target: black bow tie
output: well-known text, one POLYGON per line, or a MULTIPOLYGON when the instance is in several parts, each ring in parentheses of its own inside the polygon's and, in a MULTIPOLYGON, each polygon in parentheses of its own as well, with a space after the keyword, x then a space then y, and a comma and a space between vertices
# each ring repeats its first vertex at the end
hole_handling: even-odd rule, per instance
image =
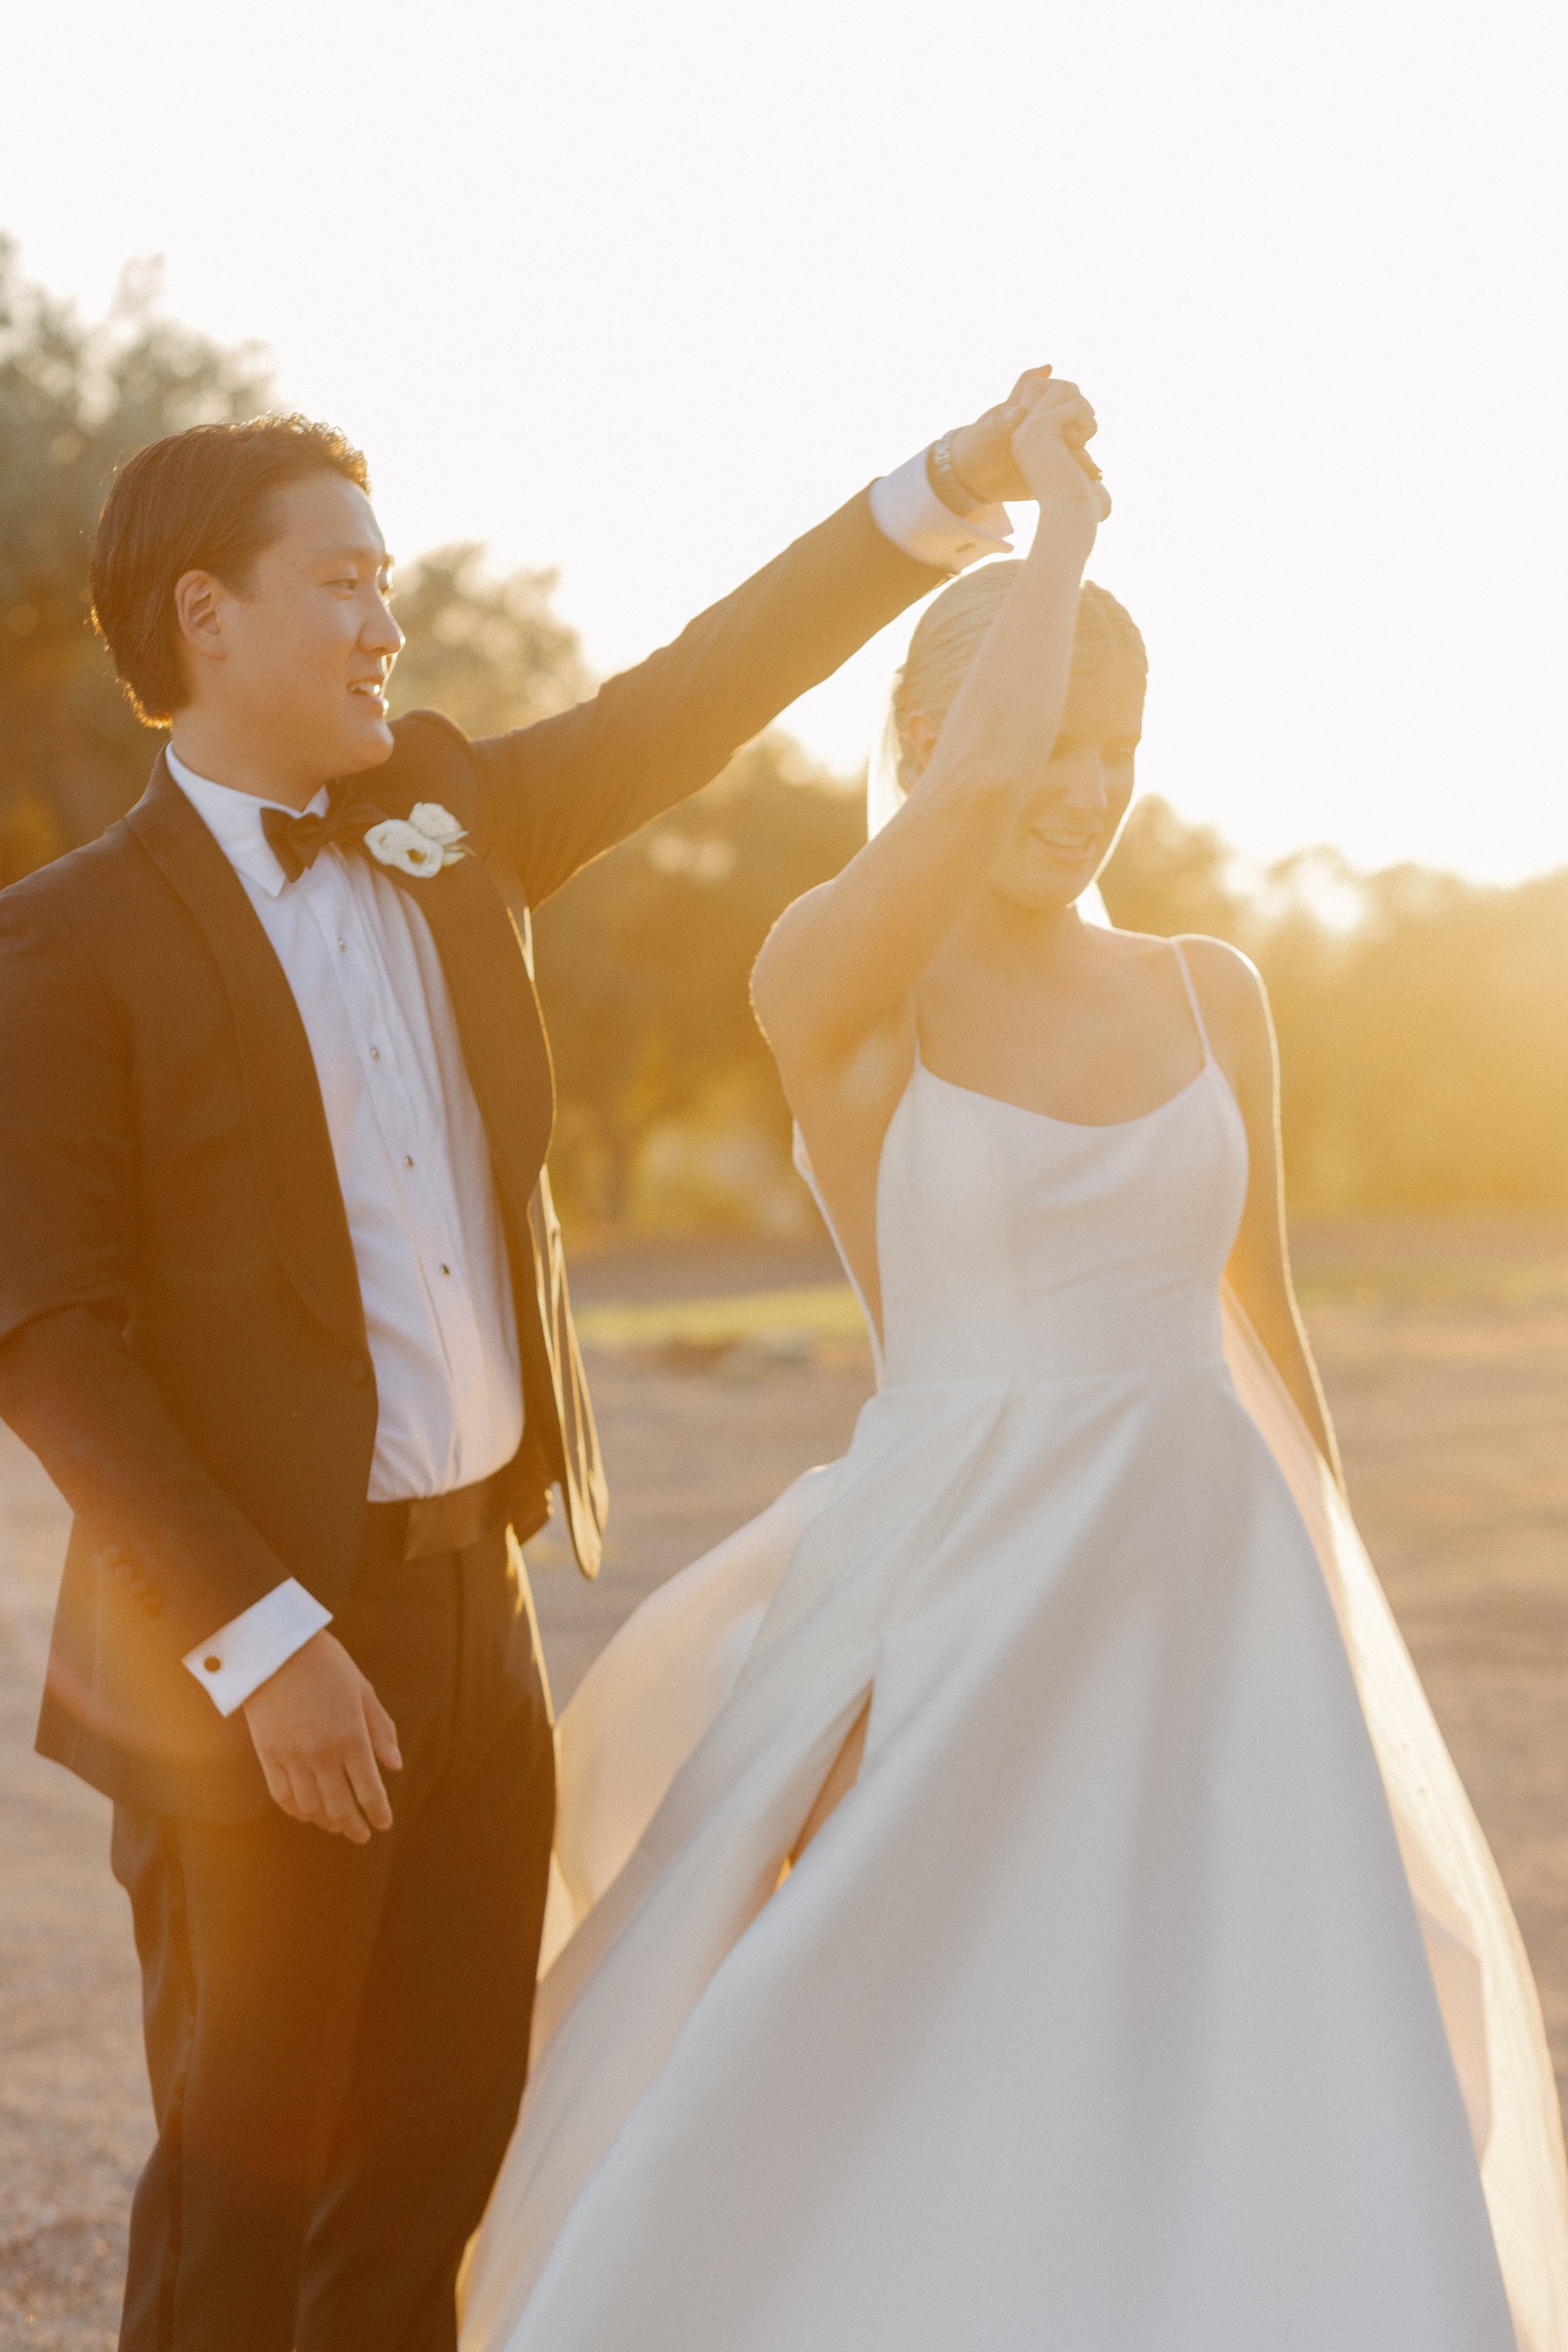
POLYGON ((287 881, 298 879, 326 846, 335 844, 345 848, 362 848, 366 832, 385 820, 385 812, 367 801, 358 800, 330 807, 326 814, 293 816, 276 807, 264 807, 261 813, 264 834, 284 870, 287 881))

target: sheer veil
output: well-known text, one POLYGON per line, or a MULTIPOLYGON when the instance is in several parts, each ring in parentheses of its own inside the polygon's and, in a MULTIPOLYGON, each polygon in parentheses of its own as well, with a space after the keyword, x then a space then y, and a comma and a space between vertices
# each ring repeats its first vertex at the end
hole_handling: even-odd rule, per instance
MULTIPOLYGON (((1568 2186, 1553 2068, 1532 1973, 1507 1893, 1375 1571, 1330 1469, 1227 1281, 1222 1287, 1223 1347, 1237 1397, 1261 1433, 1305 1520, 1333 1604, 1386 1795, 1469 2122, 1521 2352, 1563 2352, 1568 2346, 1568 2186)), ((901 669, 891 683, 885 723, 867 775, 868 839, 889 821, 906 799, 898 720, 901 669)), ((1077 901, 1083 920, 1115 928, 1097 883, 1077 901)))
MULTIPOLYGON (((727 1969, 720 2006, 731 2035, 758 1979, 737 1944, 779 1885, 778 1866, 861 1701, 858 1683, 834 1683, 849 1617, 824 1619, 821 1710, 796 1730, 785 1728, 790 1682, 763 1682, 754 1669, 758 1637, 803 1545, 820 1547, 773 1661, 786 1656, 827 1584, 864 1555, 884 1572, 887 1487, 837 1464, 805 1472, 763 1513, 647 1599, 599 1654, 556 1725, 558 1811, 535 2028, 536 2061, 521 2133, 467 2261, 463 2352, 505 2352, 525 2297, 549 2261, 578 2262, 582 2246, 564 2226, 583 2184, 652 2160, 656 2179, 667 2142, 637 2134, 637 2103, 691 2026, 696 2000, 727 1969), (743 1793, 732 1814, 706 1813, 704 1794, 751 1758, 732 1784, 743 1793), (614 2017, 613 2064, 594 2039, 614 2017), (578 1998, 616 2006, 577 2012, 578 1998), (757 1714, 730 1711, 738 1692, 757 1714)), ((1331 1601, 1385 1794, 1468 2121, 1521 2352, 1568 2352, 1568 2215, 1561 2120, 1539 2001, 1507 1895, 1379 1583, 1326 1463, 1229 1287, 1223 1291, 1223 1346, 1237 1416, 1248 1419, 1304 1522, 1331 1601)), ((873 835, 902 804, 897 728, 889 723, 868 780, 868 824, 873 835)), ((773 1954, 804 1948, 788 1912, 773 1914, 773 1954)), ((773 2145, 758 2152, 759 2182, 790 2182, 773 2145)), ((837 1846, 840 1887, 854 1881, 861 1848, 837 1846)), ((903 1495, 916 1464, 901 1453, 889 1455, 903 1495)), ((1096 891, 1079 902, 1088 919, 1109 921, 1096 891)), ((950 1655, 946 1630, 930 1654, 933 1676, 950 1655)), ((919 1558, 928 1556, 930 1517, 917 1513, 919 1558)), ((821 2124, 802 2114, 816 2158, 821 2124)))

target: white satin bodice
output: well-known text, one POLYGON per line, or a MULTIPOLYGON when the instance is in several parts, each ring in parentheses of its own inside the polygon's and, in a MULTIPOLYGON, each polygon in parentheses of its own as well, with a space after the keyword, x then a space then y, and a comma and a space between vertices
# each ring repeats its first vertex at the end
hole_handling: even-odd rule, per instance
MULTIPOLYGON (((1067 1122, 938 1077, 918 1054, 882 1142, 876 1192, 877 1258, 882 1314, 877 1370, 881 1388, 971 1378, 1006 1385, 1110 1374, 1141 1374, 1222 1360, 1219 1285, 1242 1213, 1248 1176, 1248 1142, 1237 1103, 1215 1057, 1182 949, 1173 949, 1204 1057, 1199 1073, 1150 1113, 1105 1126, 1067 1122)), ((859 1287, 797 1129, 795 1160, 834 1236, 851 1282, 859 1287)))
POLYGON ((1247 1142, 1236 1099, 1207 1052, 1202 1071, 1173 1097, 1146 1116, 1104 1127, 1066 1123, 938 1078, 918 1059, 885 1138, 877 1192, 878 1257, 883 1308, 882 1386, 971 1377, 1016 1383, 1110 1373, 1141 1373, 1222 1358, 1218 1284, 1236 1235, 1247 1181, 1247 1142))

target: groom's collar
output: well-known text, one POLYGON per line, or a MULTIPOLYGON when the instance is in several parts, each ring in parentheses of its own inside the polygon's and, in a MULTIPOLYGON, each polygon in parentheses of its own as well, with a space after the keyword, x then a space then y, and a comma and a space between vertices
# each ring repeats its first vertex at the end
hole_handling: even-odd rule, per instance
MULTIPOLYGON (((129 828, 194 916, 209 947, 231 1003, 246 1066, 253 1132, 265 1170, 279 1250, 307 1305, 347 1339, 363 1333, 357 1280, 313 1059, 289 983, 229 856, 172 772, 165 750, 155 765, 147 792, 125 819, 129 828), (320 1213, 323 1196, 339 1203, 336 1217, 320 1213)), ((468 1073, 487 1127, 498 1175, 521 1232, 554 1121, 554 1090, 548 1045, 517 931, 497 883, 479 857, 471 856, 410 888, 410 902, 424 913, 444 969, 468 1073)))
POLYGON ((328 790, 321 788, 302 812, 288 804, 271 802, 200 776, 182 761, 171 745, 164 748, 163 760, 168 772, 239 876, 276 898, 289 879, 265 835, 261 814, 267 808, 280 808, 290 817, 302 814, 323 814, 328 807, 328 790))

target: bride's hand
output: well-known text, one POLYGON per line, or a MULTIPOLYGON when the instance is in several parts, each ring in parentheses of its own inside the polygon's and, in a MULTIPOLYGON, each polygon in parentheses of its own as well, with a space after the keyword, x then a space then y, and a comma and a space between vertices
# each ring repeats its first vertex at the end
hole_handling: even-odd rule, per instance
POLYGON ((1013 435, 1051 380, 1051 368, 1047 365, 1024 372, 1005 401, 992 407, 973 422, 949 436, 950 457, 960 482, 973 497, 991 502, 1027 499, 1032 495, 1013 450, 1013 435))
MULTIPOLYGON (((1054 384, 1051 367, 1047 365, 1024 372, 1007 398, 949 436, 950 457, 960 482, 975 497, 992 502, 1033 499, 1034 492, 1015 452, 1015 434, 1047 392, 1062 389, 1054 384)), ((1099 470, 1080 449, 1079 463, 1089 478, 1099 479, 1099 470)), ((1066 391, 1076 395, 1076 387, 1068 385, 1066 391)))
POLYGON ((1099 428, 1093 408, 1074 383, 1054 378, 1033 402, 1011 436, 1014 457, 1028 486, 1028 494, 1042 505, 1062 501, 1097 524, 1109 515, 1111 505, 1098 469, 1088 454, 1087 444, 1099 428))

